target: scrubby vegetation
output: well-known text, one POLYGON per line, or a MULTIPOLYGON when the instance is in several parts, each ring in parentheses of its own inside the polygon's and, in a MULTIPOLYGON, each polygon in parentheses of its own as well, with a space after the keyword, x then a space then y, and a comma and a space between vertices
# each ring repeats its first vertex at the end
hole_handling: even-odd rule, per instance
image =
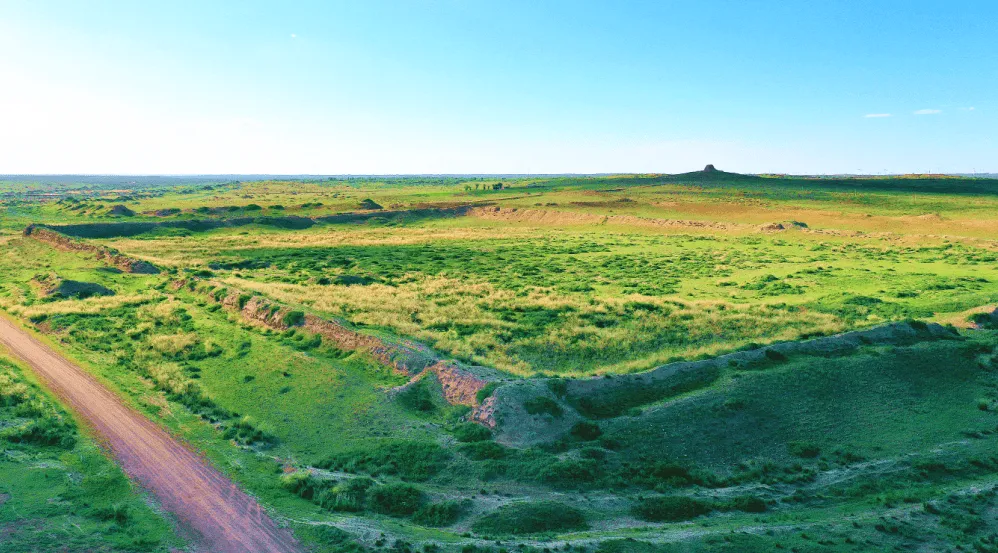
POLYGON ((586 529, 588 525, 582 512, 568 505, 550 501, 543 502, 515 503, 505 506, 475 522, 473 528, 476 532, 489 535, 532 534, 550 532, 560 532, 586 529))
POLYGON ((3 551, 16 552, 69 550, 148 551, 167 551, 169 547, 180 543, 165 520, 151 510, 122 473, 97 448, 90 438, 80 435, 73 420, 33 383, 27 380, 21 368, 0 355, 0 518, 0 541, 3 551))
MULTIPOLYGON (((539 552, 555 537, 568 552, 993 550, 998 398, 998 338, 990 315, 998 293, 998 187, 980 180, 808 180, 720 174, 712 177, 432 178, 220 183, 119 192, 78 189, 51 203, 19 197, 8 183, 0 204, 0 309, 46 336, 153 418, 193 443, 293 529, 315 551, 539 552), (98 260, 19 235, 26 223, 72 224, 67 233, 161 267, 159 275, 121 272, 98 260), (773 343, 824 336, 892 321, 911 321, 912 340, 887 344, 868 339, 841 355, 798 355, 773 343), (760 357, 653 380, 641 372, 660 365, 752 350, 760 357), (468 380, 416 374, 399 363, 398 343, 467 371, 468 380), (346 338, 323 332, 312 323, 323 319, 340 323, 346 338), (944 337, 928 340, 933 323, 954 325, 944 337), (355 346, 373 336, 377 346, 355 346)), ((0 379, 0 470, 9 475, 51 462, 66 465, 28 471, 35 506, 56 496, 48 510, 0 511, 0 537, 13 512, 80 528, 84 550, 103 532, 115 550, 163 549, 173 539, 118 477, 105 482, 66 458, 93 446, 54 404, 19 398, 38 392, 18 375, 0 379), (85 496, 97 488, 109 490, 106 501, 85 496), (34 471, 60 483, 42 486, 34 471)), ((47 524, 19 529, 20 539, 75 539, 47 524)), ((0 503, 23 501, 12 478, 0 480, 0 503)))

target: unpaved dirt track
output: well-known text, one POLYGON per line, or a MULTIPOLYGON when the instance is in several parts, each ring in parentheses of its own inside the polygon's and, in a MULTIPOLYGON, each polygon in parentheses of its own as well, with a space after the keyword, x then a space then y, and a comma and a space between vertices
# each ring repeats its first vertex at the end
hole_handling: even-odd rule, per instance
POLYGON ((202 458, 185 447, 164 430, 139 413, 124 405, 119 398, 84 371, 0 316, 0 343, 31 366, 56 394, 89 423, 106 442, 125 472, 153 494, 164 508, 175 515, 184 527, 193 533, 200 550, 213 553, 297 553, 302 550, 287 531, 279 528, 256 502, 202 458))

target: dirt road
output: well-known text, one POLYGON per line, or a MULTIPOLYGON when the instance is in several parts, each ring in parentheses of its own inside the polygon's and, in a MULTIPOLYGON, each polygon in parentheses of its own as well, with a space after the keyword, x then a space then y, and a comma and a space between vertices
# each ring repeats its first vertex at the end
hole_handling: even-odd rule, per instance
POLYGON ((243 553, 290 553, 302 551, 288 531, 279 528, 253 499, 248 496, 200 456, 192 452, 161 428, 139 413, 124 405, 119 398, 84 371, 0 316, 0 343, 31 366, 53 391, 94 428, 105 441, 122 467, 131 477, 154 495, 165 509, 174 514, 183 526, 193 534, 197 547, 206 552, 243 553))

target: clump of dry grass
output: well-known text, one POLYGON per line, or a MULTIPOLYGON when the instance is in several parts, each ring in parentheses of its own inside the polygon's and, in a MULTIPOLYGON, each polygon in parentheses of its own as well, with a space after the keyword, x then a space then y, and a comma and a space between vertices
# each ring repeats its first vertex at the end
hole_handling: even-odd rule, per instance
POLYGON ((191 349, 200 341, 197 335, 193 333, 178 333, 174 334, 150 336, 149 343, 152 348, 161 353, 170 356, 175 356, 191 349))

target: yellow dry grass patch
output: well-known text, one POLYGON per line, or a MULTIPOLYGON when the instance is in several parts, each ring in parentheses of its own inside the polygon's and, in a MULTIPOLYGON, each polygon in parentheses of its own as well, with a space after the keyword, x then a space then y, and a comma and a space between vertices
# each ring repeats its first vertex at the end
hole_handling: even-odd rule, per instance
MULTIPOLYGON (((544 351, 571 358, 578 349, 645 352, 618 363, 606 363, 598 372, 629 372, 647 369, 678 355, 686 357, 715 353, 732 347, 732 341, 718 339, 733 331, 738 335, 760 337, 767 341, 799 339, 801 331, 831 333, 843 330, 843 324, 830 315, 819 313, 797 313, 735 305, 720 301, 684 301, 636 294, 593 302, 585 296, 535 289, 519 291, 497 288, 488 283, 441 277, 425 277, 393 286, 374 284, 367 286, 311 286, 281 283, 263 283, 233 277, 224 281, 231 286, 260 293, 283 303, 301 305, 363 325, 386 328, 429 344, 443 353, 469 359, 516 374, 529 375, 538 370, 520 355, 524 351, 544 351), (501 336, 517 330, 517 324, 501 318, 494 307, 522 311, 563 310, 562 318, 542 335, 510 341, 501 336), (686 341, 705 344, 687 347, 663 345, 658 351, 647 351, 646 342, 660 336, 664 329, 683 327, 686 341), (605 328, 596 326, 589 317, 597 313, 628 320, 630 324, 605 328), (626 313, 628 302, 643 302, 660 306, 660 311, 626 313), (457 327, 473 330, 458 333, 457 327)), ((592 374, 592 369, 578 371, 566 367, 562 374, 592 374)))
POLYGON ((60 314, 95 314, 107 310, 125 306, 138 305, 155 301, 162 298, 163 294, 154 291, 137 294, 113 296, 93 297, 85 299, 69 300, 26 306, 14 304, 3 306, 12 313, 31 318, 38 316, 48 316, 60 314))
POLYGON ((193 333, 175 333, 177 334, 161 335, 154 336, 149 339, 149 344, 158 352, 171 356, 176 355, 192 347, 198 343, 199 339, 197 335, 193 333))

